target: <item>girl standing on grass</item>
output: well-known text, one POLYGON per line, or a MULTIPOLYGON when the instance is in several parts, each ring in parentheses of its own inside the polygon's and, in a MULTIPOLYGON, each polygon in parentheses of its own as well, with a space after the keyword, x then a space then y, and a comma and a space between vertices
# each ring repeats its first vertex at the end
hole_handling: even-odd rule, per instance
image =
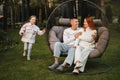
POLYGON ((27 54, 27 60, 28 60, 32 59, 30 58, 32 46, 35 42, 35 40, 36 34, 41 35, 43 35, 44 34, 46 30, 45 29, 41 30, 40 30, 38 26, 35 25, 36 20, 36 16, 32 16, 29 18, 29 22, 24 24, 21 28, 19 32, 19 33, 22 37, 21 41, 24 43, 24 49, 23 56, 26 56, 27 54))

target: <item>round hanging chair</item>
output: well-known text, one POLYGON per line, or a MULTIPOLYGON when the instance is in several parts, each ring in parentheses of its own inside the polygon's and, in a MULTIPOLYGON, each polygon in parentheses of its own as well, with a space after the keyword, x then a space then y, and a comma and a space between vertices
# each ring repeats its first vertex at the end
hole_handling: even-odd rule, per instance
MULTIPOLYGON (((71 5, 71 3, 74 7, 73 8, 73 17, 77 17, 79 19, 80 17, 81 26, 82 26, 84 18, 87 16, 93 16, 94 18, 94 24, 97 29, 98 35, 98 37, 96 41, 96 46, 94 50, 90 52, 89 57, 91 59, 101 57, 104 53, 104 52, 106 49, 108 45, 109 41, 109 31, 107 27, 107 20, 103 12, 99 6, 98 6, 92 2, 91 2, 87 0, 83 0, 82 4, 79 6, 78 4, 77 6, 72 3, 75 3, 74 0, 69 0, 65 2, 64 2, 54 9, 52 13, 50 15, 48 19, 47 28, 47 39, 48 45, 50 49, 52 54, 53 54, 54 46, 55 43, 58 42, 63 42, 63 33, 64 29, 68 28, 69 26, 70 28, 70 19, 71 15, 70 17, 68 16, 66 17, 61 14, 60 13, 63 8, 65 9, 65 6, 71 5), (95 11, 96 13, 96 9, 100 14, 101 15, 100 17, 96 16, 95 11), (77 12, 74 12, 74 8, 75 10, 77 7, 77 12), (79 12, 79 7, 81 11, 81 13, 79 13, 79 12), (95 12, 90 12, 93 11, 95 12)), ((98 74, 106 72, 110 70, 111 70, 112 67, 104 63, 100 62, 95 62, 92 61, 93 62, 91 63, 95 63, 96 66, 96 63, 101 65, 105 67, 103 70, 95 72, 89 71, 91 72, 87 71, 85 72, 80 74, 98 74)), ((67 56, 67 54, 66 53, 62 53, 61 56, 67 56)), ((72 74, 72 73, 68 71, 69 72, 64 72, 67 74, 72 74)), ((88 63, 91 62, 91 61, 89 61, 88 59, 88 63)), ((78 3, 80 4, 79 1, 78 3)))

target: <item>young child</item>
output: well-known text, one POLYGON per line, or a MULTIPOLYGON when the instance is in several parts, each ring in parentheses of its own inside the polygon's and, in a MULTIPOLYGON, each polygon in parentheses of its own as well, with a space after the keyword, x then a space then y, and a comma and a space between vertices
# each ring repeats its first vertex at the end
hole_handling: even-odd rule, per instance
POLYGON ((40 30, 38 26, 35 25, 36 20, 36 16, 32 16, 29 18, 29 22, 25 23, 21 28, 19 32, 19 33, 22 37, 21 41, 24 43, 24 49, 23 56, 26 56, 27 54, 27 60, 30 60, 30 58, 32 46, 35 42, 35 40, 36 34, 41 35, 43 35, 45 33, 45 29, 41 30, 40 30))

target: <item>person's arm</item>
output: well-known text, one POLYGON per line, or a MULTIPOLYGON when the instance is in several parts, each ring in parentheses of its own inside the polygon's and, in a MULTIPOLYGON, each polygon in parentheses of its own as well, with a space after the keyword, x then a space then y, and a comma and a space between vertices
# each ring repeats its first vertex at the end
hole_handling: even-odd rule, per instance
POLYGON ((46 31, 45 27, 43 30, 38 29, 37 35, 38 34, 39 35, 43 35, 46 31))
POLYGON ((92 32, 94 33, 92 34, 87 35, 89 36, 83 36, 85 35, 80 36, 80 39, 84 41, 90 42, 94 41, 93 34, 95 36, 96 32, 96 30, 92 32))
POLYGON ((97 31, 93 31, 95 32, 92 34, 93 39, 96 40, 97 36, 97 31))
POLYGON ((79 44, 80 39, 78 37, 75 41, 75 43, 73 47, 74 48, 76 48, 79 44))
POLYGON ((66 30, 64 30, 63 36, 63 40, 65 44, 69 44, 71 42, 75 40, 75 37, 70 35, 70 31, 66 30))
POLYGON ((22 36, 24 33, 26 29, 26 24, 24 24, 21 28, 19 32, 20 35, 22 36))
POLYGON ((79 32, 75 34, 75 39, 79 37, 82 33, 83 32, 79 32))

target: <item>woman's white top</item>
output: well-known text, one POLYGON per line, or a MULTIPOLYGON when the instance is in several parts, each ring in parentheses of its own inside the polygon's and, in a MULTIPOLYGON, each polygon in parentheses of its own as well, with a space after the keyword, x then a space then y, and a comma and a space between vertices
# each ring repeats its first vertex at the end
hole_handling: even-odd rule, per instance
POLYGON ((34 43, 35 43, 35 38, 36 34, 41 35, 45 33, 39 29, 39 27, 34 24, 32 26, 32 24, 28 22, 29 23, 24 24, 21 28, 19 32, 20 36, 23 32, 23 35, 21 41, 25 42, 34 43))
POLYGON ((81 27, 80 32, 82 32, 82 34, 77 38, 75 42, 75 46, 79 46, 78 45, 85 48, 88 47, 95 47, 95 43, 94 45, 95 41, 94 38, 92 36, 93 34, 97 34, 97 31, 96 30, 92 30, 88 28, 87 27, 85 32, 83 27, 82 29, 81 27))

